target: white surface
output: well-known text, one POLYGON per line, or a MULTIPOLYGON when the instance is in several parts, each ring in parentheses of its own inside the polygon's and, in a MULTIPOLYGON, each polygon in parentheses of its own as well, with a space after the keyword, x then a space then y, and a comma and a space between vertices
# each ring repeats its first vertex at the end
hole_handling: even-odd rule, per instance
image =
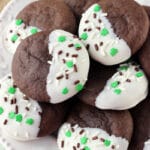
POLYGON ((107 18, 107 13, 104 13, 102 9, 98 12, 94 12, 94 8, 99 4, 95 4, 91 6, 82 16, 79 27, 79 37, 80 35, 80 38, 83 33, 87 33, 88 34, 88 38, 86 40, 82 40, 85 45, 89 44, 90 45, 89 49, 89 53, 93 59, 105 65, 114 65, 123 62, 131 57, 131 50, 127 43, 124 39, 121 39, 115 34, 111 24, 107 18), (110 53, 111 49, 117 49, 118 53, 116 55, 112 56, 110 53), (107 29, 109 33, 105 36, 101 35, 101 33, 103 29, 107 29), (83 31, 86 29, 90 29, 93 30, 89 32, 87 31, 83 31), (95 15, 93 14, 96 14, 96 18, 92 17, 95 15), (96 50, 95 46, 96 44, 98 48, 96 50), (103 45, 99 46, 102 41, 103 45), (90 22, 86 23, 87 19, 90 22), (97 29, 97 27, 100 27, 100 30, 97 29), (101 20, 101 23, 98 21, 101 20))
POLYGON ((150 6, 150 0, 135 0, 136 2, 142 5, 146 6, 150 6))
POLYGON ((137 68, 138 70, 139 66, 137 65, 132 65, 132 63, 127 63, 129 64, 124 64, 119 66, 124 66, 129 68, 126 70, 122 70, 118 69, 118 73, 117 71, 107 82, 102 92, 101 91, 96 99, 96 103, 95 104, 97 108, 105 109, 122 110, 131 108, 135 106, 143 100, 145 99, 148 93, 148 81, 145 74, 144 74, 143 70, 139 69, 138 71, 134 70, 137 68), (119 83, 116 87, 112 87, 111 84, 115 82, 119 82, 119 83), (114 91, 117 89, 121 89, 121 93, 120 94, 116 94, 114 91), (139 72, 143 74, 144 75, 140 77, 136 77, 136 74, 139 73, 139 72), (122 72, 122 75, 120 75, 120 72, 122 72), (129 80, 130 80, 130 82, 126 81, 129 80))
POLYGON ((2 11, 0 15, 0 35, 1 33, 0 40, 0 55, 1 53, 0 58, 0 77, 1 77, 9 73, 11 69, 11 63, 13 54, 7 51, 4 44, 3 39, 4 35, 6 34, 5 31, 5 30, 9 25, 16 17, 19 12, 26 6, 32 2, 36 1, 38 0, 11 0, 8 4, 2 11))
POLYGON ((58 145, 60 149, 61 150, 72 150, 73 145, 74 146, 77 147, 77 144, 80 143, 80 148, 80 149, 84 149, 85 146, 87 146, 92 150, 112 150, 112 146, 116 147, 115 148, 115 150, 127 150, 129 143, 127 140, 121 137, 117 137, 113 135, 110 135, 105 131, 99 128, 81 128, 80 126, 76 125, 73 127, 68 123, 66 123, 60 128, 59 132, 58 137, 57 143, 58 141, 58 145), (82 137, 84 137, 88 138, 87 143, 85 144, 81 144, 81 142, 80 142, 82 137), (67 131, 72 131, 71 128, 75 129, 74 130, 74 132, 71 132, 71 136, 70 137, 66 137, 66 135, 65 135, 67 131), (105 146, 104 141, 100 140, 102 139, 110 141, 110 145, 109 146, 105 146), (62 147, 62 141, 64 141, 64 147, 62 147), (79 133, 83 130, 84 130, 83 134, 81 134, 79 133), (97 137, 97 139, 95 140, 93 140, 93 137, 97 137))
POLYGON ((49 63, 51 64, 47 78, 47 92, 50 97, 50 102, 55 104, 66 100, 77 94, 76 86, 80 83, 83 87, 86 82, 88 77, 89 67, 90 62, 89 61, 89 56, 87 51, 82 42, 77 38, 73 38, 74 35, 68 32, 61 30, 54 30, 49 36, 49 54, 53 56, 53 60, 49 63), (66 62, 71 61, 73 64, 73 66, 69 68, 63 61, 64 59, 65 61, 66 62), (58 38, 61 36, 65 36, 66 40, 63 42, 58 42, 58 38), (75 46, 73 45, 78 44, 82 47, 81 48, 80 50, 76 50, 75 46), (69 89, 67 94, 63 94, 62 91, 65 88, 69 89), (59 80, 56 78, 60 76, 64 76, 59 80), (63 51, 61 55, 58 54, 60 50, 63 51), (72 55, 78 55, 78 57, 72 57, 72 55), (75 65, 77 69, 77 71, 75 71, 74 66, 75 65), (79 81, 79 83, 77 84, 73 84, 77 81, 79 81), (71 44, 74 46, 70 47, 67 46, 71 44), (68 75, 68 79, 66 79, 66 75, 68 75), (66 54, 68 54, 68 57, 66 57, 66 54))
MULTIPOLYGON (((35 150, 58 150, 55 138, 51 137, 40 138, 39 140, 28 142, 19 142, 9 138, 0 132, 0 150, 28 150, 26 149, 35 150)), ((38 0, 11 0, 8 5, 4 8, 0 15, 0 35, 5 34, 4 31, 4 30, 7 25, 12 22, 18 13, 27 5, 32 2, 36 1, 38 0)), ((0 36, 0 78, 9 73, 11 69, 12 54, 5 51, 5 48, 2 42, 2 36, 0 36)))

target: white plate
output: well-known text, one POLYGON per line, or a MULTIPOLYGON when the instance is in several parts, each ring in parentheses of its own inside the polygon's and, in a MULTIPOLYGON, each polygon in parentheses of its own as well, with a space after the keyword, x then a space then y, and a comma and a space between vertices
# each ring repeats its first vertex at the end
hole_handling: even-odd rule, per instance
MULTIPOLYGON (((9 73, 10 73, 11 69, 11 65, 13 54, 9 53, 6 49, 5 51, 5 47, 3 43, 3 37, 5 29, 13 19, 15 19, 17 15, 24 7, 30 3, 39 0, 10 0, 12 1, 8 3, 2 11, 0 15, 0 78, 9 73)), ((34 141, 28 142, 22 142, 16 141, 12 139, 1 133, 1 130, 0 133, 0 150, 28 150, 26 149, 35 150, 58 150, 56 142, 56 139, 53 137, 45 137, 34 141)))

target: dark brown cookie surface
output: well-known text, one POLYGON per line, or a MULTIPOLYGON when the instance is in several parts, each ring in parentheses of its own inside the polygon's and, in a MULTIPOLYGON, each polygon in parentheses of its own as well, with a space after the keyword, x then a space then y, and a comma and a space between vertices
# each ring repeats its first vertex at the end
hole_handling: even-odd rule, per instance
POLYGON ((134 126, 134 130, 132 139, 131 144, 129 150, 149 150, 150 148, 150 118, 149 113, 150 115, 150 97, 148 97, 144 102, 138 105, 138 106, 131 110, 132 116, 133 116, 134 124, 135 124, 134 126))
POLYGON ((128 142, 130 141, 132 133, 133 127, 132 119, 130 113, 127 111, 105 111, 99 110, 93 107, 82 103, 78 103, 72 110, 65 124, 64 123, 60 129, 58 136, 58 142, 57 140, 60 149, 62 150, 66 149, 69 150, 69 148, 74 147, 78 149, 81 148, 85 149, 85 148, 97 150, 111 149, 126 150, 129 144, 128 142))
POLYGON ((17 19, 22 19, 25 24, 28 25, 37 27, 42 30, 59 29, 61 29, 72 32, 73 34, 76 30, 76 20, 71 10, 63 1, 59 0, 46 0, 44 1, 40 1, 31 3, 31 4, 26 7, 18 14, 17 19))
POLYGON ((15 53, 13 62, 12 67, 13 77, 16 83, 25 94, 34 99, 38 99, 42 101, 43 101, 50 98, 47 94, 46 91, 46 79, 49 69, 49 65, 47 62, 47 61, 52 59, 48 52, 48 37, 49 33, 45 32, 41 32, 43 33, 37 33, 37 34, 30 37, 25 40, 20 44, 16 53, 15 53), (25 80, 25 84, 24 82, 25 80), (38 88, 38 92, 37 90, 38 88))

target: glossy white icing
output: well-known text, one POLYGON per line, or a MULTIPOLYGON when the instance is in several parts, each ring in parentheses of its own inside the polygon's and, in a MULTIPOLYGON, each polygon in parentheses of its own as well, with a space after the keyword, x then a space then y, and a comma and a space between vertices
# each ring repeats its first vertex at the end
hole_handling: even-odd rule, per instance
POLYGON ((141 5, 148 6, 150 6, 150 1, 148 0, 134 0, 141 5))
POLYGON ((144 143, 144 149, 142 150, 150 150, 150 139, 144 143))
POLYGON ((128 109, 133 107, 145 99, 148 93, 148 81, 145 74, 144 74, 143 70, 140 69, 138 65, 131 63, 127 63, 129 64, 124 64, 120 65, 120 69, 108 80, 103 90, 103 91, 100 92, 96 99, 95 104, 97 108, 106 109, 121 110, 128 109))
POLYGON ((50 66, 49 73, 47 77, 47 92, 51 99, 50 100, 51 103, 59 103, 73 96, 78 92, 82 90, 84 85, 86 82, 88 77, 89 67, 89 58, 88 53, 84 46, 80 40, 70 33, 66 32, 62 30, 54 30, 49 36, 49 53, 53 56, 52 60, 47 62, 51 65, 50 66))
POLYGON ((131 54, 131 50, 126 41, 122 39, 115 34, 111 24, 107 18, 107 13, 104 13, 100 5, 96 4, 93 4, 82 16, 81 21, 79 27, 79 35, 85 45, 89 45, 89 52, 92 58, 101 63, 107 65, 111 65, 118 64, 130 58, 131 54))

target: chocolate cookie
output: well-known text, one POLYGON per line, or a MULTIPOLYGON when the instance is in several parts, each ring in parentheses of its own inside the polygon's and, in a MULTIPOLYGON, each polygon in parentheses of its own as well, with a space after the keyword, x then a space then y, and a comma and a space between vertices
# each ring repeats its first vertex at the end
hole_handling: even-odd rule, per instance
POLYGON ((90 54, 92 58, 101 63, 107 65, 114 65, 123 62, 128 59, 140 49, 146 39, 148 33, 149 27, 149 21, 148 16, 143 7, 142 7, 132 0, 100 0, 98 3, 93 5, 89 8, 86 11, 83 15, 79 27, 79 35, 83 42, 88 48, 90 54))
POLYGON ((145 101, 136 107, 131 111, 133 116, 135 126, 134 131, 134 132, 131 144, 129 150, 150 150, 150 95, 145 101))
POLYGON ((19 46, 15 54, 13 61, 12 68, 13 76, 14 80, 17 85, 25 94, 34 99, 45 102, 55 103, 59 103, 75 95, 75 94, 83 89, 84 85, 87 80, 89 68, 89 57, 87 51, 81 41, 75 36, 69 33, 62 30, 56 30, 50 33, 50 34, 46 32, 42 32, 32 36, 24 40, 19 46))
POLYGON ((47 0, 45 1, 37 1, 32 3, 27 6, 20 12, 16 18, 16 20, 12 20, 12 24, 11 22, 6 29, 5 28, 6 32, 4 39, 4 44, 6 48, 9 52, 13 53, 15 52, 17 47, 23 39, 24 39, 30 35, 35 34, 40 31, 48 30, 61 29, 68 31, 73 33, 76 32, 76 20, 71 10, 63 1, 59 0, 47 0))
POLYGON ((3 132, 15 139, 24 141, 36 139, 36 138, 48 135, 53 132, 57 130, 62 123, 66 113, 67 107, 68 107, 66 103, 55 105, 47 104, 43 103, 39 103, 36 101, 29 98, 22 93, 15 85, 11 76, 7 76, 0 80, 0 100, 1 98, 0 105, 0 126, 3 132))
POLYGON ((96 108, 105 109, 122 110, 132 108, 146 98, 148 91, 148 82, 146 77, 144 73, 139 67, 136 63, 132 62, 131 63, 121 64, 117 70, 117 72, 115 67, 106 67, 102 66, 97 63, 93 62, 91 66, 90 74, 89 79, 86 85, 86 87, 79 95, 79 99, 84 102, 91 105, 98 107, 96 108))
POLYGON ((59 131, 58 136, 57 142, 60 150, 72 150, 70 149, 77 150, 82 150, 80 149, 87 150, 127 150, 131 138, 133 127, 132 119, 130 113, 127 111, 105 111, 99 110, 92 106, 87 105, 80 103, 78 103, 73 109, 68 118, 65 124, 63 124, 59 131))

